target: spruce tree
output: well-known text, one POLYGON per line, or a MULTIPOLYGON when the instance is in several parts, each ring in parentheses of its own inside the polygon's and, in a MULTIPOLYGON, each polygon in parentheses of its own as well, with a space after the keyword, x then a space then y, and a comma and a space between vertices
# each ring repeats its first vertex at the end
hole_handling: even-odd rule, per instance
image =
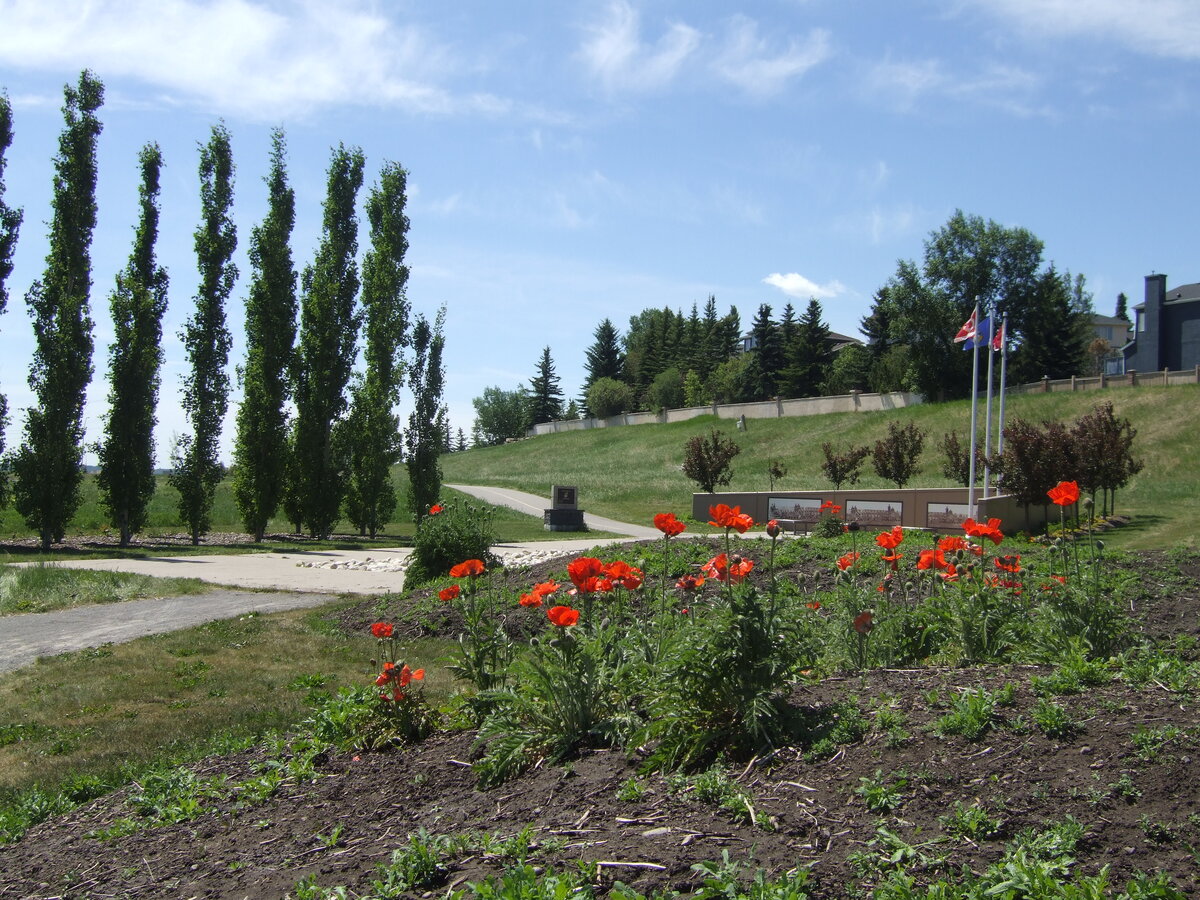
POLYGON ((105 424, 105 439, 98 449, 99 467, 98 483, 105 507, 118 531, 122 548, 145 524, 149 503, 155 491, 154 467, 156 410, 163 353, 161 346, 162 320, 167 308, 167 271, 156 262, 155 249, 159 216, 158 198, 162 155, 158 144, 146 144, 138 156, 142 177, 140 191, 141 214, 131 255, 124 271, 116 276, 116 287, 109 299, 115 339, 109 350, 109 407, 105 424))
POLYGON ((361 150, 340 145, 331 157, 323 219, 323 238, 313 263, 305 268, 301 281, 300 323, 297 356, 295 396, 296 412, 293 440, 294 459, 289 486, 289 516, 300 521, 312 537, 328 537, 337 521, 345 488, 345 461, 341 459, 333 438, 334 426, 347 409, 346 391, 356 354, 359 322, 357 299, 360 283, 356 260, 358 223, 354 204, 363 179, 364 158, 361 150))
MULTIPOLYGON (((0 315, 6 310, 8 297, 6 282, 13 268, 12 260, 23 216, 23 210, 9 208, 3 201, 5 187, 4 182, 5 154, 12 141, 12 123, 11 104, 6 94, 0 92, 0 315)), ((4 449, 4 432, 8 422, 6 397, 0 393, 0 455, 4 449)), ((7 484, 4 472, 0 471, 0 502, 6 498, 7 484)))
POLYGON ((202 222, 193 235, 200 279, 194 312, 179 335, 187 351, 190 370, 184 381, 182 403, 193 433, 177 438, 172 456, 173 472, 168 480, 180 492, 179 513, 189 531, 193 545, 199 545, 201 535, 208 530, 215 489, 224 473, 218 457, 221 427, 227 409, 229 380, 226 368, 231 338, 226 326, 225 307, 239 272, 231 259, 237 244, 236 231, 231 215, 234 171, 229 132, 222 124, 213 126, 209 142, 200 148, 200 167, 202 222))
POLYGON ((344 436, 345 456, 348 463, 346 514, 351 523, 371 538, 390 521, 397 503, 391 472, 402 456, 400 421, 393 408, 398 404, 403 372, 403 350, 408 345, 409 305, 405 292, 409 271, 403 260, 408 248, 409 221, 405 213, 407 172, 397 163, 386 163, 366 205, 371 228, 371 249, 364 258, 362 299, 365 318, 365 375, 353 387, 350 415, 339 429, 344 436))
POLYGON ((545 423, 558 420, 561 416, 563 396, 551 357, 549 346, 546 346, 537 365, 537 373, 531 380, 527 395, 529 402, 531 424, 545 423))
POLYGON ((80 500, 84 396, 92 374, 92 323, 90 312, 91 263, 89 251, 97 214, 95 191, 97 174, 96 145, 102 126, 95 113, 103 103, 103 84, 89 71, 83 71, 76 87, 65 86, 63 112, 65 123, 55 161, 53 209, 45 274, 30 289, 25 298, 34 322, 36 345, 28 382, 37 400, 27 413, 24 440, 12 463, 16 477, 15 504, 28 526, 38 532, 43 551, 61 540, 80 500))
POLYGON ((829 329, 822 319, 823 312, 820 303, 815 298, 810 300, 796 327, 796 336, 791 346, 787 351, 786 364, 783 371, 781 388, 790 397, 808 397, 820 395, 832 364, 832 354, 829 343, 829 329))
POLYGON ((610 319, 606 318, 595 328, 593 344, 585 351, 585 377, 581 392, 581 405, 589 417, 592 413, 587 408, 587 391, 600 377, 621 380, 624 367, 624 359, 617 330, 610 319))
POLYGON ((268 212, 262 223, 251 231, 249 256, 253 271, 245 312, 246 363, 242 373, 243 399, 236 416, 235 471, 232 491, 246 530, 260 543, 282 497, 288 452, 288 417, 286 404, 290 396, 290 371, 293 358, 297 316, 296 275, 289 241, 295 222, 295 199, 286 174, 286 142, 281 129, 272 132, 272 160, 270 173, 265 179, 269 190, 268 212))
POLYGON ((444 372, 442 359, 444 346, 443 330, 445 313, 444 307, 438 313, 432 326, 423 315, 417 317, 412 334, 413 353, 409 381, 413 396, 413 408, 405 435, 406 464, 410 480, 410 503, 419 528, 431 506, 437 502, 440 492, 442 475, 439 458, 444 442, 442 431, 445 414, 443 399, 444 372))
POLYGON ((780 372, 784 367, 784 348, 779 330, 772 318, 772 307, 767 304, 761 304, 751 327, 751 333, 755 345, 748 374, 752 399, 763 400, 775 395, 778 389, 780 372))

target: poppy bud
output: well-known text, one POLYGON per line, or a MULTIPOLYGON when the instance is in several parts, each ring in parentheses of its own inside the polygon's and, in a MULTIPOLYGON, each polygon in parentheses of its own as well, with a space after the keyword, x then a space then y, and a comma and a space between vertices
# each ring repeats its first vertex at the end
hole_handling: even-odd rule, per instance
POLYGON ((781 532, 782 529, 777 520, 771 519, 766 526, 766 532, 769 537, 773 539, 777 538, 781 532))
POLYGON ((851 532, 856 532, 860 530, 860 524, 856 521, 852 521, 845 527, 851 532))

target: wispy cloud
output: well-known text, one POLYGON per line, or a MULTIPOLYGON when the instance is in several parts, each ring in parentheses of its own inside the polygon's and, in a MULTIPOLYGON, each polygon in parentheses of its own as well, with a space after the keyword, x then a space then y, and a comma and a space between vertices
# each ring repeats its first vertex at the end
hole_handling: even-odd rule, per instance
POLYGON ((737 86, 749 94, 761 97, 777 94, 794 78, 803 74, 828 59, 832 54, 829 32, 823 29, 813 29, 804 39, 790 38, 785 49, 778 51, 772 47, 771 42, 759 36, 757 22, 740 15, 733 18, 724 46, 714 64, 714 69, 721 78, 737 86))
POLYGON ((956 100, 976 105, 993 107, 1021 117, 1052 115, 1052 109, 1037 100, 1043 84, 1041 78, 1031 71, 1012 64, 984 64, 970 72, 950 72, 941 60, 931 59, 900 61, 886 58, 870 65, 865 80, 865 88, 870 96, 888 99, 899 110, 910 110, 926 97, 956 100))
POLYGON ((827 299, 835 297, 845 292, 846 288, 841 282, 835 279, 824 284, 819 284, 798 273, 774 273, 763 279, 763 283, 776 287, 788 296, 803 299, 813 298, 822 299, 827 299))
POLYGON ((1095 37, 1119 43, 1151 56, 1185 59, 1200 59, 1200 5, 1193 0, 972 0, 976 5, 1013 21, 1039 36, 1049 38, 1065 35, 1095 37))
POLYGON ((662 89, 673 81, 683 65, 699 46, 701 33, 684 23, 672 23, 654 44, 642 41, 640 15, 627 0, 615 0, 609 4, 604 20, 588 28, 589 36, 582 46, 579 54, 587 67, 607 89, 650 92, 662 89))
POLYGON ((0 4, 4 27, 0 31, 0 62, 7 66, 48 70, 93 67, 107 78, 130 77, 157 88, 167 102, 194 104, 262 120, 306 114, 322 107, 342 104, 397 107, 420 113, 447 113, 466 110, 501 116, 509 111, 508 101, 486 94, 456 95, 443 85, 459 70, 452 50, 419 27, 395 24, 384 15, 378 4, 355 0, 335 4, 304 0, 280 6, 256 0, 57 0, 6 0, 0 4))

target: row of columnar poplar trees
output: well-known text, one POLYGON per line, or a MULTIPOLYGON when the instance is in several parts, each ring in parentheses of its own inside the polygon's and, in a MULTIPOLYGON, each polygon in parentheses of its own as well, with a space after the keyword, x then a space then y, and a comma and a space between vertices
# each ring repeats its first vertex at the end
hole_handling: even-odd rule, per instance
MULTIPOLYGON (((362 151, 338 146, 331 157, 320 247, 298 278, 290 247, 296 202, 287 178, 285 137, 278 129, 273 134, 268 213, 250 235, 251 280, 245 306, 246 359, 240 371, 243 400, 236 413, 233 492, 246 529, 261 541, 269 522, 281 508, 296 530, 327 537, 343 513, 361 533, 373 535, 392 518, 397 502, 391 468, 406 458, 417 516, 437 498, 446 415, 442 399, 443 312, 409 321, 405 169, 386 161, 366 201, 371 243, 359 270, 356 204, 365 165, 362 151), (406 375, 415 402, 404 431, 395 410, 406 375), (353 371, 362 332, 366 371, 353 371)), ((48 254, 44 274, 25 293, 37 340, 28 380, 37 400, 26 416, 22 445, 6 456, 16 508, 47 548, 62 539, 81 497, 84 394, 93 374, 90 245, 96 221, 96 153, 104 88, 92 72, 83 71, 76 85, 65 86, 64 119, 55 168, 48 254)), ((167 306, 168 275, 155 257, 161 151, 153 142, 140 151, 140 214, 132 252, 109 297, 115 337, 109 353, 109 408, 98 450, 100 493, 124 546, 144 527, 155 487, 153 434, 160 381, 162 320, 167 306)), ((201 222, 194 235, 200 281, 193 312, 180 334, 190 362, 181 402, 191 428, 173 446, 171 484, 180 492, 179 513, 196 544, 209 527, 215 488, 225 473, 218 457, 221 424, 228 409, 230 334, 224 312, 239 273, 232 260, 238 241, 232 217, 234 170, 228 130, 217 124, 200 150, 201 222)), ((4 205, 4 156, 13 139, 11 103, 0 93, 0 313, 7 301, 6 287, 23 212, 4 205)), ((7 403, 0 395, 0 418, 7 420, 7 403)))

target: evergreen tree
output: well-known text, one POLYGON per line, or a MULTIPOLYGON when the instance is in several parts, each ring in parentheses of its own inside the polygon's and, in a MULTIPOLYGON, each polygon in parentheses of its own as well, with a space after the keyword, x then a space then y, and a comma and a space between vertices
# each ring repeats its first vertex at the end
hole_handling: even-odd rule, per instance
MULTIPOLYGON (((1115 317, 1128 322, 1130 321, 1128 310, 1128 300, 1125 292, 1120 292, 1117 297, 1115 315, 1115 317)), ((0 279, 1 284, 3 279, 0 279)))
POLYGON ((293 509, 312 537, 327 537, 337 521, 345 486, 345 468, 333 440, 334 425, 347 409, 346 390, 355 358, 359 316, 355 305, 358 292, 356 196, 362 184, 364 160, 361 150, 338 145, 329 168, 327 198, 324 205, 323 239, 313 264, 304 269, 301 287, 301 310, 295 391, 294 476, 288 487, 293 509))
POLYGON ((796 327, 796 337, 788 351, 786 365, 782 379, 784 392, 790 397, 808 397, 821 395, 832 364, 832 352, 830 348, 829 329, 822 319, 823 310, 816 298, 810 300, 796 327))
POLYGON ((165 269, 157 264, 155 253, 159 212, 158 200, 162 155, 157 144, 147 144, 138 156, 142 174, 140 190, 141 215, 131 256, 124 271, 117 276, 110 302, 115 337, 109 352, 109 408, 106 418, 104 442, 97 449, 100 466, 98 482, 104 503, 119 533, 121 547, 128 546, 132 535, 144 527, 149 503, 155 491, 154 471, 156 407, 160 382, 162 320, 167 307, 168 278, 165 269))
POLYGON ((246 307, 246 362, 241 374, 244 397, 236 415, 235 471, 232 491, 245 527, 258 543, 263 540, 268 523, 277 510, 283 493, 288 451, 288 414, 285 406, 290 396, 290 371, 293 360, 297 310, 295 269, 289 242, 295 222, 295 198, 286 173, 286 142, 281 128, 272 131, 272 159, 270 172, 264 180, 268 186, 268 214, 251 232, 249 256, 253 271, 246 307))
POLYGON ((753 348, 748 374, 751 399, 762 400, 776 395, 778 386, 778 377, 784 365, 784 349, 778 327, 772 318, 772 306, 761 303, 751 327, 751 333, 753 348))
POLYGON ((457 438, 455 448, 455 452, 460 452, 468 449, 468 442, 464 431, 461 427, 457 429, 457 438))
POLYGON ((413 358, 410 370, 410 385, 412 389, 414 406, 405 436, 406 462, 410 480, 410 500, 418 528, 439 496, 442 476, 439 459, 444 442, 443 431, 446 413, 443 401, 444 370, 443 361, 445 308, 438 312, 432 327, 423 315, 418 316, 413 328, 413 358))
POLYGON ((401 461, 402 449, 399 418, 395 413, 403 371, 403 350, 408 345, 409 305, 405 292, 409 271, 403 260, 408 248, 409 221, 405 213, 407 172, 397 163, 386 163, 366 205, 371 229, 371 248, 363 262, 363 307, 365 318, 365 374, 353 387, 350 415, 342 427, 346 437, 348 467, 346 517, 363 533, 372 537, 391 520, 397 501, 390 470, 401 461))
POLYGON ((528 391, 528 397, 531 420, 533 424, 555 421, 561 417, 563 396, 550 354, 550 347, 546 346, 537 365, 537 373, 531 381, 528 391))
POLYGON ((208 144, 201 147, 199 171, 201 186, 202 222, 193 236, 200 276, 195 310, 180 334, 191 368, 184 380, 182 406, 191 424, 192 434, 178 437, 172 457, 173 469, 169 482, 180 492, 179 511, 195 546, 209 526, 214 492, 224 472, 218 458, 220 430, 227 409, 229 380, 226 368, 231 338, 226 324, 225 307, 239 272, 231 259, 237 244, 236 229, 231 216, 234 172, 229 131, 222 125, 215 125, 208 144))
POLYGON ((611 320, 606 318, 596 327, 593 344, 585 351, 585 369, 586 373, 582 389, 582 398, 581 403, 587 415, 591 416, 591 411, 587 409, 587 393, 591 386, 600 378, 622 379, 624 370, 624 358, 618 333, 611 320))
POLYGON ((1021 342, 1012 359, 1013 376, 1016 380, 1030 382, 1046 377, 1054 380, 1082 373, 1086 365, 1088 344, 1092 336, 1089 325, 1090 298, 1079 279, 1072 279, 1069 273, 1058 273, 1052 264, 1037 280, 1032 298, 1027 304, 1021 342))
POLYGON ((95 194, 97 173, 96 146, 102 126, 95 113, 103 103, 103 84, 89 71, 84 70, 76 87, 65 86, 63 112, 65 123, 55 161, 53 210, 44 277, 32 285, 25 298, 34 322, 36 344, 28 381, 37 401, 27 412, 24 440, 12 463, 16 477, 15 504, 28 526, 38 532, 43 551, 60 540, 80 500, 84 396, 92 374, 92 325, 89 296, 91 281, 90 246, 97 213, 95 194))
MULTIPOLYGON (((6 282, 13 268, 12 260, 23 216, 23 210, 9 208, 3 201, 5 187, 4 182, 5 154, 12 141, 12 123, 11 104, 6 94, 0 92, 0 315, 6 310, 8 297, 6 282)), ((8 421, 6 397, 0 393, 0 455, 4 449, 4 434, 8 421)), ((0 501, 5 501, 7 492, 6 474, 0 470, 0 501)))

